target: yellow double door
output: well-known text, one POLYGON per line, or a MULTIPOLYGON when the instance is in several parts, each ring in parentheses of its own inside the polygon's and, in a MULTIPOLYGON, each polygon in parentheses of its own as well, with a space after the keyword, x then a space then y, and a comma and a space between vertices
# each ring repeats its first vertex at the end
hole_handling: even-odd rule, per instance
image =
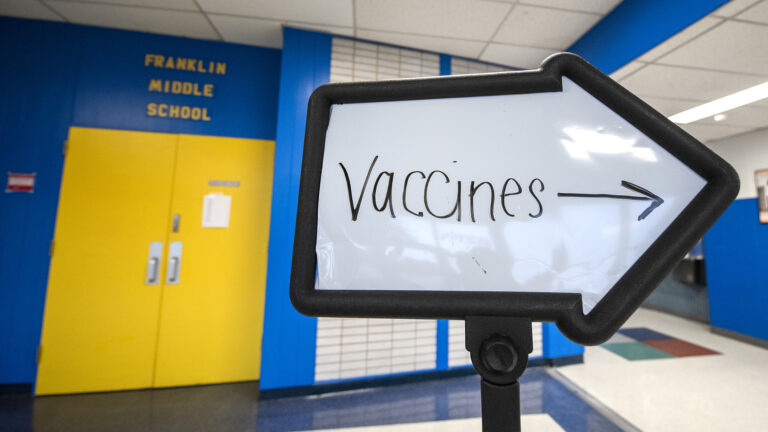
POLYGON ((36 387, 37 395, 163 387, 259 379, 274 142, 268 141, 82 128, 70 128, 52 255, 36 387))

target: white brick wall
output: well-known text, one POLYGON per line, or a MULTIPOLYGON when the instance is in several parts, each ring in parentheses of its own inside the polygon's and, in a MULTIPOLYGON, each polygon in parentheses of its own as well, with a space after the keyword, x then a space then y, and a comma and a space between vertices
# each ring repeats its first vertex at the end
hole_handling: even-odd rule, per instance
POLYGON ((505 68, 495 65, 452 57, 451 62, 451 69, 452 75, 497 72, 510 70, 510 68, 505 68))

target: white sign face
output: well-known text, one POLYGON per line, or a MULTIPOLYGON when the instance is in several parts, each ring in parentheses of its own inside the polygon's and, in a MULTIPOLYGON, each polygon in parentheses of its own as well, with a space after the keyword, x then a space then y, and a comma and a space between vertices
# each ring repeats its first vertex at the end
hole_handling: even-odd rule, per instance
POLYGON ((317 290, 495 291, 581 294, 584 314, 594 307, 705 186, 705 180, 565 76, 561 92, 333 105, 325 142, 318 210, 317 244, 317 290))

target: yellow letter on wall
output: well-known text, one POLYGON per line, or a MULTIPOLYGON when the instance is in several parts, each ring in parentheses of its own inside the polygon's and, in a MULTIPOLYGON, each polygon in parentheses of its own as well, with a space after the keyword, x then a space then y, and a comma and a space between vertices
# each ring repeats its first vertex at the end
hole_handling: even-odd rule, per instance
POLYGON ((148 91, 153 92, 151 91, 162 92, 162 81, 158 79, 151 79, 149 85, 148 91))

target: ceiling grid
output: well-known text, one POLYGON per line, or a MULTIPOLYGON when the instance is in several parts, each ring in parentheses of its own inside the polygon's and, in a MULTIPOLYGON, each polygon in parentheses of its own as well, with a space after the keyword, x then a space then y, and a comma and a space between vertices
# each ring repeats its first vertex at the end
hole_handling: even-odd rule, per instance
MULTIPOLYGON (((617 81, 667 117, 691 108, 768 81, 768 51, 764 48, 768 42, 768 0, 733 0, 685 29, 611 75, 617 81)), ((768 99, 727 111, 716 121, 714 116, 681 126, 703 143, 768 127, 768 99)))
MULTIPOLYGON (((1 0, 0 15, 59 21, 277 48, 282 47, 282 27, 288 26, 436 52, 518 68, 536 68, 547 55, 566 49, 615 8, 622 0, 323 0, 40 0, 1 0)), ((768 77, 768 0, 733 0, 612 74, 613 78, 667 116, 766 81, 768 77)), ((706 142, 768 126, 768 99, 726 112, 717 123, 712 117, 682 126, 699 139, 706 142)))
POLYGON ((282 43, 282 26, 290 26, 449 54, 522 68, 536 67, 542 59, 569 46, 614 8, 621 0, 525 0, 515 1, 493 0, 390 0, 386 1, 372 0, 229 0, 225 2, 214 0, 3 0, 0 4, 0 15, 51 20, 197 38, 280 48, 282 43))

